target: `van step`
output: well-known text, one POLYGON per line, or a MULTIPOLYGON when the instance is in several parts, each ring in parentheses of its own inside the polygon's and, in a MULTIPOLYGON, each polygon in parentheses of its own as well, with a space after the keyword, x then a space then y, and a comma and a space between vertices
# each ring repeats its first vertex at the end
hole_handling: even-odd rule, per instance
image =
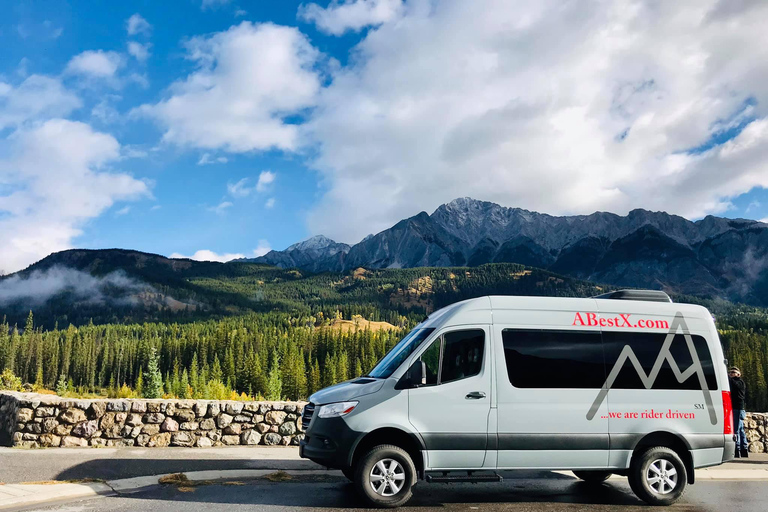
POLYGON ((459 483, 463 482, 480 483, 501 482, 502 478, 500 475, 495 473, 491 474, 476 474, 473 472, 469 472, 466 474, 454 474, 452 475, 447 473, 435 474, 426 474, 426 482, 431 483, 459 483))

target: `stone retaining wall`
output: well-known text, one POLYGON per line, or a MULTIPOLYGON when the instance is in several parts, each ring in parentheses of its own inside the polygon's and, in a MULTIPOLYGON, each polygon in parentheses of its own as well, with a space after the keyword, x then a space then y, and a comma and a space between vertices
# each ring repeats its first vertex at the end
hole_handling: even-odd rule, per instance
POLYGON ((129 446, 156 447, 176 446, 183 447, 204 447, 228 445, 298 445, 303 436, 301 429, 301 415, 305 402, 257 402, 190 400, 173 400, 67 399, 56 396, 24 393, 0 392, 0 446, 41 447, 129 446))
MULTIPOLYGON (((186 447, 203 447, 229 445, 298 445, 303 436, 300 418, 305 402, 256 402, 189 400, 94 400, 66 399, 55 396, 23 393, 0 392, 0 446, 43 447, 126 446, 159 447, 173 446, 186 447)), ((747 413, 745 427, 750 453, 768 453, 768 413, 747 413)))
POLYGON ((763 453, 768 452, 768 413, 747 413, 747 418, 744 425, 747 438, 749 445, 749 451, 753 453, 763 453))

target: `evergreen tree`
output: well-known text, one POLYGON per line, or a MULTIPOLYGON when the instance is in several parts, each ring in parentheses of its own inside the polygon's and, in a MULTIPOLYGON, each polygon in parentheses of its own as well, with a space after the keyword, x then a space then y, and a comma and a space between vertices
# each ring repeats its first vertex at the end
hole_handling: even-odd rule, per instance
POLYGON ((154 345, 151 350, 148 366, 147 375, 147 381, 143 395, 144 398, 161 398, 163 394, 163 380, 160 368, 160 358, 154 345))
POLYGON ((278 352, 274 351, 271 358, 270 367, 265 390, 265 398, 272 401, 281 400, 282 398, 282 378, 279 363, 278 352))

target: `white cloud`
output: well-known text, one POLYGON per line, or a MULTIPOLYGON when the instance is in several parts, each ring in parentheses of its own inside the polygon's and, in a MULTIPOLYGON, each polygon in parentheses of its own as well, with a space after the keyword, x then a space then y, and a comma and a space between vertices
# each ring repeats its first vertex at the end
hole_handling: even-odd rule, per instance
POLYGON ((131 303, 135 300, 128 294, 144 291, 152 288, 147 285, 130 278, 122 271, 112 272, 102 277, 95 277, 89 273, 57 265, 44 270, 35 270, 26 276, 14 275, 0 282, 0 305, 23 301, 24 306, 35 306, 44 303, 60 293, 65 292, 86 303, 97 303, 109 301, 115 301, 119 303, 131 303), (115 297, 115 290, 120 290, 122 297, 115 297))
POLYGON ((100 78, 112 78, 122 64, 122 60, 119 54, 115 52, 106 52, 102 50, 87 50, 77 55, 70 60, 66 67, 66 71, 70 73, 100 78))
POLYGON ((349 242, 390 226, 400 219, 458 197, 469 196, 554 214, 589 213, 599 209, 623 213, 634 207, 665 210, 692 218, 724 211, 732 198, 757 186, 768 188, 768 62, 764 57, 768 3, 706 0, 698 2, 650 2, 626 1, 587 3, 487 1, 480 10, 473 1, 407 2, 399 19, 370 30, 354 51, 350 64, 335 71, 331 85, 323 89, 306 131, 319 151, 313 163, 328 191, 308 219, 311 231, 349 242), (713 135, 735 119, 753 120, 737 138, 707 150, 713 135))
POLYGON ((139 14, 135 12, 126 22, 126 30, 129 35, 135 35, 139 34, 150 35, 152 28, 151 24, 139 14))
POLYGON ((137 61, 141 62, 145 62, 149 58, 150 54, 151 43, 144 44, 134 41, 128 41, 128 53, 134 57, 137 61))
POLYGON ((249 195, 254 189, 248 186, 248 178, 243 178, 235 183, 227 183, 227 190, 230 195, 234 197, 245 197, 249 195))
POLYGON ((224 201, 216 206, 212 207, 208 207, 207 210, 217 214, 217 215, 221 215, 225 214, 227 210, 233 206, 233 203, 228 201, 224 201))
POLYGON ((160 209, 163 207, 160 205, 155 205, 150 208, 150 211, 155 211, 160 209))
POLYGON ((265 203, 264 207, 267 209, 270 209, 274 207, 275 203, 275 198, 269 198, 265 203))
POLYGON ((117 201, 129 201, 151 196, 147 184, 127 174, 111 171, 108 166, 120 159, 120 145, 111 135, 94 131, 88 124, 60 119, 53 119, 29 128, 20 129, 0 144, 0 193, 0 233, 4 233, 0 251, 0 269, 6 272, 18 270, 53 252, 70 248, 74 238, 81 234, 82 226, 108 209, 117 201))
POLYGON ((40 75, 30 75, 17 88, 0 80, 0 130, 9 127, 16 127, 30 121, 38 120, 49 117, 64 116, 81 106, 81 101, 76 95, 65 89, 60 80, 40 75))
POLYGON ((120 119, 120 115, 113 103, 120 101, 122 98, 118 95, 112 95, 106 94, 101 96, 101 100, 91 109, 91 116, 106 124, 113 123, 120 119))
POLYGON ((404 11, 403 0, 346 0, 342 1, 334 0, 328 7, 324 8, 316 4, 301 5, 298 12, 298 16, 305 21, 315 23, 321 31, 335 35, 340 35, 349 30, 358 31, 368 26, 377 25, 397 19, 404 11))
POLYGON ((131 208, 130 206, 126 206, 116 211, 115 214, 117 216, 122 216, 127 214, 130 212, 131 208))
MULTIPOLYGON (((225 262, 237 259, 241 259, 247 257, 243 254, 239 253, 227 253, 219 254, 210 250, 198 250, 191 256, 186 256, 180 253, 174 253, 170 255, 170 258, 185 258, 200 261, 208 261, 225 262)), ((262 256, 270 251, 271 247, 268 241, 264 239, 260 239, 257 246, 252 252, 252 257, 257 257, 262 256)))
POLYGON ((256 188, 257 192, 264 192, 269 189, 270 185, 275 181, 276 175, 274 172, 268 171, 262 171, 259 176, 256 188))
POLYGON ((240 253, 229 253, 219 254, 209 250, 199 250, 190 256, 186 256, 179 253, 174 253, 170 255, 170 258, 179 259, 190 259, 198 261, 203 261, 226 262, 231 260, 244 258, 245 256, 240 253))
POLYGON ((257 248, 253 250, 253 256, 258 257, 262 256, 266 254, 272 250, 271 246, 268 241, 264 239, 260 239, 258 243, 257 248))
POLYGON ((155 118, 165 129, 163 141, 184 146, 239 152, 270 149, 293 150, 298 146, 298 128, 296 124, 286 123, 284 119, 312 105, 320 86, 318 75, 313 69, 319 54, 296 28, 245 22, 209 37, 194 38, 187 43, 188 58, 197 64, 197 70, 171 86, 168 98, 155 105, 144 105, 134 112, 155 118))
POLYGON ((228 162, 228 158, 222 156, 213 158, 209 153, 203 153, 197 164, 198 165, 224 164, 228 162))
POLYGON ((227 191, 231 196, 239 198, 246 197, 255 192, 263 193, 269 190, 276 177, 276 173, 269 171, 262 171, 259 176, 257 182, 254 186, 250 186, 251 180, 247 177, 241 179, 235 183, 227 183, 227 191))

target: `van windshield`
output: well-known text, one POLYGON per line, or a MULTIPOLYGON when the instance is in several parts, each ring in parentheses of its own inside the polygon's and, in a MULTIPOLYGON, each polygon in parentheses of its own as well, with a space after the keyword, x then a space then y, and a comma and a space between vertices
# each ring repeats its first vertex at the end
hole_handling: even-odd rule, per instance
POLYGON ((378 378, 388 378, 435 329, 433 328, 415 328, 407 335, 385 355, 368 375, 369 377, 378 378))

